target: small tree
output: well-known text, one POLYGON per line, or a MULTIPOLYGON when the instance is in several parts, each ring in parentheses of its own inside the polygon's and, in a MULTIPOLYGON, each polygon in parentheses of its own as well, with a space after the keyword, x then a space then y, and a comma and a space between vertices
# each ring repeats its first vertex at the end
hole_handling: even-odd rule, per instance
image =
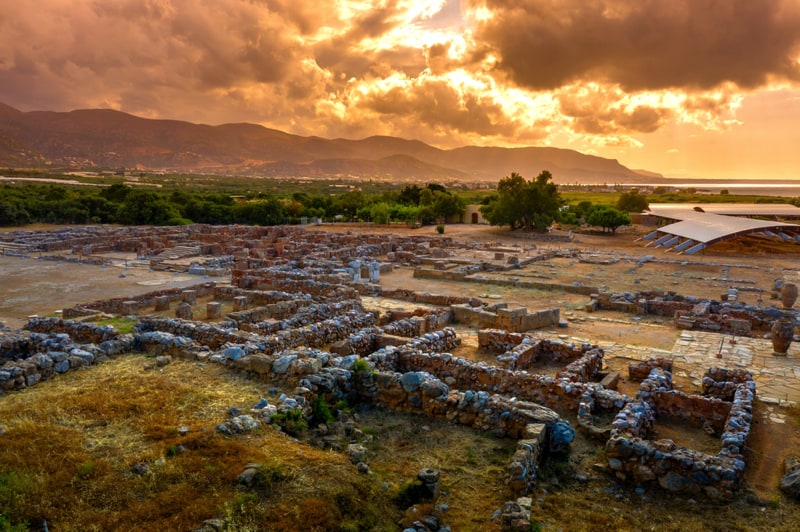
POLYGON ((638 189, 634 189, 621 195, 616 204, 616 209, 623 212, 641 212, 648 209, 649 205, 645 196, 639 194, 638 189))
POLYGON ((630 215, 626 212, 622 212, 609 206, 603 205, 595 205, 590 211, 586 220, 589 225, 602 227, 604 232, 608 229, 614 234, 619 226, 630 225, 631 221, 630 215))
POLYGON ((552 174, 547 171, 543 171, 534 179, 527 181, 518 173, 514 173, 498 182, 496 197, 487 204, 482 206, 480 210, 485 219, 492 225, 510 225, 512 230, 519 228, 544 230, 557 218, 559 208, 562 202, 556 186, 552 181, 552 174))
POLYGON ((370 209, 371 218, 375 224, 388 224, 390 220, 390 208, 388 204, 384 202, 380 202, 372 205, 370 209))

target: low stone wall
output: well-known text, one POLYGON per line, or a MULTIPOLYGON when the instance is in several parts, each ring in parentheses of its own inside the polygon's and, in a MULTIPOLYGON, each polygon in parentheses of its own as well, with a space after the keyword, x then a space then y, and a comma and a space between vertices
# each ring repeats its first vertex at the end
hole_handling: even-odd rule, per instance
POLYGON ((529 424, 540 423, 548 426, 549 445, 568 445, 574 437, 574 432, 566 421, 560 418, 553 410, 531 402, 521 401, 511 401, 506 397, 482 391, 451 391, 446 384, 426 372, 396 372, 378 371, 374 373, 361 373, 357 387, 361 400, 397 411, 424 414, 430 417, 445 419, 502 437, 522 438, 529 424), (554 429, 554 425, 559 425, 559 429, 554 429))
POLYGON ((416 303, 421 303, 442 306, 449 306, 473 302, 477 305, 481 305, 481 301, 474 298, 467 297, 446 295, 402 289, 380 289, 380 296, 385 298, 394 299, 416 303))
MULTIPOLYGON (((564 411, 574 411, 578 409, 580 399, 583 393, 601 387, 573 381, 565 377, 557 378, 533 374, 526 371, 514 371, 474 362, 447 354, 429 354, 404 348, 393 348, 389 347, 372 354, 368 358, 377 368, 402 372, 421 371, 428 372, 439 377, 448 385, 463 389, 477 390, 506 395, 564 411)), ((597 360, 592 353, 589 358, 593 361, 597 360)))
POLYGON ((718 385, 723 377, 732 376, 736 388, 732 402, 727 403, 716 397, 706 398, 677 393, 671 390, 671 375, 660 369, 653 369, 650 376, 642 384, 637 401, 630 403, 616 415, 606 447, 609 468, 622 480, 629 480, 639 484, 655 481, 669 491, 704 494, 713 499, 731 499, 739 487, 744 475, 745 462, 743 455, 752 420, 752 407, 755 396, 755 384, 750 375, 742 372, 712 368, 706 375, 711 389, 724 391, 727 387, 718 385), (679 447, 671 440, 648 440, 656 415, 677 416, 695 423, 713 423, 727 411, 721 438, 721 450, 715 455, 679 447))
POLYGON ((87 322, 78 322, 56 318, 30 318, 24 327, 25 330, 40 333, 67 334, 75 341, 81 343, 100 343, 114 339, 120 334, 110 325, 102 326, 87 322))
POLYGON ((496 328, 516 332, 520 332, 542 328, 556 326, 560 320, 560 310, 556 308, 544 309, 531 312, 524 308, 497 308, 495 313, 481 307, 474 307, 468 304, 452 305, 454 322, 481 328, 496 328))
POLYGON ((753 331, 760 332, 768 331, 772 322, 780 316, 780 310, 774 307, 763 308, 734 303, 702 299, 670 293, 643 292, 610 293, 608 292, 592 294, 592 309, 614 310, 641 315, 654 315, 673 318, 677 327, 685 329, 698 329, 718 331, 726 334, 751 335, 753 331))
POLYGON ((214 293, 214 299, 219 300, 230 301, 238 297, 245 297, 249 305, 260 306, 265 306, 292 300, 330 303, 359 298, 357 291, 351 287, 343 285, 336 285, 333 289, 329 284, 325 289, 325 295, 312 292, 272 290, 249 290, 227 285, 217 287, 214 293))
POLYGON ((29 356, 31 342, 31 338, 30 334, 25 334, 20 331, 8 329, 0 329, 0 363, 9 360, 15 360, 29 356))
POLYGON ((655 358, 645 361, 630 363, 628 366, 629 379, 640 382, 648 378, 652 370, 658 368, 662 369, 667 372, 672 372, 673 362, 671 359, 659 358, 655 358))
POLYGON ((436 310, 419 315, 392 321, 383 327, 383 331, 387 334, 409 337, 416 337, 431 331, 436 331, 452 322, 452 312, 448 309, 436 309, 436 310))
POLYGON ((526 427, 525 433, 517 443, 517 448, 507 468, 505 478, 506 482, 516 496, 528 494, 533 491, 537 477, 537 471, 543 455, 546 450, 546 424, 531 424, 526 427))
MULTIPOLYGON (((54 333, 46 334, 33 332, 29 336, 30 340, 24 347, 25 351, 17 351, 13 357, 8 357, 0 368, 0 393, 32 386, 60 374, 106 360, 110 357, 130 352, 133 347, 133 335, 116 336, 99 344, 76 344, 66 333, 54 333)), ((21 343, 16 347, 23 347, 21 343)))
POLYGON ((302 345, 317 347, 329 344, 345 338, 357 330, 374 325, 376 317, 370 313, 352 312, 338 318, 317 322, 311 326, 291 329, 284 329, 274 335, 264 336, 235 329, 229 329, 207 324, 202 324, 176 319, 167 319, 146 317, 140 320, 136 327, 137 332, 161 331, 190 338, 212 349, 218 349, 227 344, 245 345, 248 352, 270 353, 302 345))
POLYGON ((752 375, 744 369, 729 369, 725 368, 711 367, 704 375, 702 379, 702 387, 704 395, 718 398, 724 401, 733 401, 736 392, 740 385, 744 385, 750 387, 752 382, 752 375))
POLYGON ((197 297, 204 297, 212 294, 215 287, 215 282, 207 282, 185 288, 176 288, 150 292, 142 295, 96 301, 75 306, 67 309, 63 309, 62 314, 63 319, 75 318, 98 312, 102 312, 110 314, 126 314, 128 309, 126 302, 135 301, 138 308, 153 308, 157 298, 167 297, 171 301, 181 300, 184 290, 195 290, 197 297))
MULTIPOLYGON (((261 334, 275 334, 282 330, 291 329, 312 325, 321 321, 333 319, 355 313, 367 314, 359 300, 346 300, 341 302, 328 304, 317 304, 309 303, 288 314, 282 321, 276 321, 282 318, 275 318, 268 321, 260 321, 256 323, 245 322, 237 323, 240 329, 261 334)), ((274 314, 282 316, 284 311, 292 306, 293 301, 282 302, 273 306, 280 306, 285 304, 285 307, 274 314)))
POLYGON ((478 332, 478 342, 480 348, 499 353, 497 359, 511 370, 531 370, 536 362, 557 363, 567 364, 580 358, 594 346, 587 343, 577 346, 573 343, 534 337, 523 333, 515 333, 500 329, 483 329, 478 332))
MULTIPOLYGON (((309 297, 307 298, 286 300, 275 303, 267 304, 253 309, 236 311, 227 314, 226 317, 236 322, 237 326, 242 327, 246 325, 264 321, 268 319, 277 320, 281 320, 293 315, 303 308, 313 304, 313 300, 309 297)), ((250 305, 249 300, 246 304, 250 305)))

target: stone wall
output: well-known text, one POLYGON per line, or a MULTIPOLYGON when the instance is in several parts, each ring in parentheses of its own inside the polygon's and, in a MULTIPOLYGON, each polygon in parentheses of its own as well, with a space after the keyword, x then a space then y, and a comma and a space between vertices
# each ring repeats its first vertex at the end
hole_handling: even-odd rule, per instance
POLYGON ((177 319, 169 319, 146 317, 141 319, 137 325, 137 332, 161 331, 190 338, 212 349, 218 349, 226 344, 245 345, 248 352, 270 353, 302 345, 318 347, 330 344, 347 337, 357 330, 374 325, 376 317, 370 313, 351 312, 343 316, 318 322, 310 326, 291 329, 282 329, 275 335, 264 336, 239 330, 177 319))
POLYGON ((0 393, 32 386, 60 374, 106 360, 110 357, 129 352, 133 347, 133 335, 115 336, 96 345, 91 343, 74 343, 72 338, 66 333, 41 333, 33 332, 28 335, 28 342, 15 342, 11 347, 4 341, 4 348, 9 347, 9 351, 3 350, 3 362, 0 368, 0 393))
POLYGON ((103 326, 88 322, 78 322, 56 318, 37 318, 29 318, 24 329, 34 332, 53 334, 66 334, 75 341, 81 343, 100 343, 110 340, 115 339, 119 334, 115 328, 109 325, 103 326))
POLYGON ((668 491, 703 494, 713 499, 731 499, 739 487, 744 475, 745 462, 743 455, 752 420, 752 408, 755 397, 755 383, 748 373, 711 368, 704 379, 709 381, 709 388, 727 395, 727 387, 719 384, 725 377, 730 376, 735 389, 731 403, 716 397, 706 398, 677 393, 671 390, 671 376, 660 369, 654 369, 649 378, 643 381, 637 401, 629 403, 616 416, 606 448, 609 467, 618 478, 639 484, 655 482, 668 491), (677 446, 671 439, 647 440, 657 415, 677 416, 695 423, 715 423, 724 415, 719 453, 713 455, 677 446))
POLYGON ((723 302, 670 293, 645 291, 641 292, 612 293, 608 292, 592 294, 592 309, 612 310, 642 315, 653 315, 673 318, 677 327, 685 329, 698 329, 716 331, 726 334, 749 335, 753 332, 767 332, 774 320, 780 317, 780 310, 774 307, 754 307, 739 303, 723 302))
POLYGON ((474 307, 468 304, 451 305, 453 312, 453 318, 456 323, 460 323, 479 328, 496 328, 516 332, 520 332, 559 325, 561 311, 557 308, 544 309, 531 312, 524 308, 496 308, 494 312, 484 307, 474 307))
POLYGON ((62 316, 65 319, 69 319, 99 312, 111 314, 126 314, 125 303, 129 301, 135 301, 139 308, 153 308, 157 298, 166 297, 171 301, 179 301, 184 290, 195 290, 197 297, 205 297, 213 294, 215 287, 215 282, 207 282, 185 288, 174 288, 151 292, 142 295, 101 300, 79 305, 68 309, 63 309, 62 316))
MULTIPOLYGON (((387 347, 367 357, 377 368, 402 372, 423 371, 438 376, 448 385, 461 389, 478 390, 501 394, 540 404, 562 411, 574 411, 578 409, 579 401, 582 394, 599 386, 572 381, 568 376, 551 377, 533 374, 527 371, 515 371, 466 360, 445 353, 430 354, 408 349, 387 347)), ((592 366, 601 357, 598 350, 589 354, 585 363, 592 366)))

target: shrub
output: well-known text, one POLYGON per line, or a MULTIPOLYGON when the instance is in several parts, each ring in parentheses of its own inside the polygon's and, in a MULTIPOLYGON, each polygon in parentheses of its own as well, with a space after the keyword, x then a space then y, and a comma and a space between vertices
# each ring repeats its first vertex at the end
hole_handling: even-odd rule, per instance
POLYGON ((301 409, 289 409, 282 412, 274 414, 271 417, 272 422, 277 424, 289 435, 296 436, 308 428, 308 426, 304 417, 301 409))
POLYGON ((291 479, 292 475, 279 465, 261 465, 257 470, 252 481, 252 486, 257 489, 268 490, 276 483, 291 479))
POLYGON ((437 224, 436 229, 436 230, 438 234, 444 234, 445 230, 445 225, 440 223, 441 224, 437 224))
POLYGON ((323 396, 319 395, 314 401, 312 406, 314 418, 321 423, 330 424, 335 420, 334 416, 323 396))
POLYGON ((352 413, 352 409, 346 399, 341 399, 335 404, 335 408, 337 412, 341 412, 347 414, 352 413))
POLYGON ((355 362, 353 366, 353 370, 357 373, 366 372, 371 373, 375 373, 371 366, 366 360, 362 358, 358 358, 355 362))

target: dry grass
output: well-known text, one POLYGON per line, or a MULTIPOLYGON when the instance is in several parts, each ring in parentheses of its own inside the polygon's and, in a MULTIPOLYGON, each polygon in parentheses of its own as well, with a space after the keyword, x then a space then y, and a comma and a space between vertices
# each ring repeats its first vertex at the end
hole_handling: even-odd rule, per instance
POLYGON ((1 397, 0 418, 7 431, 0 438, 0 507, 15 522, 24 520, 37 528, 45 519, 52 530, 121 530, 142 527, 154 530, 193 530, 205 519, 226 516, 238 530, 337 530, 348 525, 353 530, 392 529, 400 513, 376 496, 375 482, 355 470, 343 456, 306 446, 271 428, 247 435, 223 438, 213 428, 226 419, 228 406, 246 409, 267 394, 267 384, 229 377, 223 368, 178 361, 159 371, 143 371, 147 358, 131 355, 85 371, 73 372, 26 390, 1 397), (250 461, 263 464, 274 473, 251 494, 236 489, 236 477, 250 461), (151 472, 139 476, 131 471, 135 463, 148 463, 151 472), (181 437, 177 429, 186 424, 191 433, 181 437), (176 454, 179 444, 187 449, 176 454))
MULTIPOLYGON (((395 530, 433 508, 428 504, 417 505, 417 514, 394 503, 398 491, 424 467, 440 468, 442 493, 437 503, 450 506, 442 518, 454 531, 497 530, 490 514, 513 496, 503 482, 504 470, 517 444, 448 423, 376 409, 361 410, 359 427, 373 440, 367 444, 371 475, 360 475, 342 454, 311 447, 271 428, 235 437, 222 437, 213 428, 227 418, 230 405, 245 410, 268 393, 269 384, 232 376, 224 367, 177 361, 161 370, 143 371, 150 359, 133 354, 84 371, 71 372, 34 387, 0 397, 0 419, 7 432, 0 436, 0 507, 13 524, 23 520, 38 528, 45 518, 51 530, 192 530, 207 518, 224 517, 232 530, 395 530), (236 487, 236 477, 250 461, 264 464, 264 473, 256 487, 246 491, 236 487), (148 463, 151 472, 139 476, 131 471, 134 464, 148 463), (192 430, 182 437, 177 429, 185 425, 192 430), (176 454, 179 444, 187 449, 176 454)), ((533 518, 549 530, 800 530, 798 503, 781 498, 774 490, 752 505, 743 496, 731 504, 712 504, 699 497, 696 503, 649 485, 642 496, 603 473, 591 473, 592 464, 605 462, 601 447, 578 436, 569 461, 548 460, 534 495, 533 518), (576 482, 576 474, 588 474, 588 482, 576 482)), ((796 431, 800 423, 800 410, 787 411, 787 431, 796 431)), ((748 473, 757 474, 757 459, 748 473)))
POLYGON ((444 520, 455 530, 495 530, 494 525, 489 522, 490 515, 507 501, 513 499, 513 495, 503 481, 505 469, 516 448, 516 440, 494 438, 489 435, 441 421, 399 414, 381 410, 374 410, 361 416, 360 424, 364 432, 375 436, 369 447, 371 468, 389 484, 388 492, 393 495, 405 482, 413 480, 421 468, 432 468, 441 470, 441 495, 437 503, 450 506, 444 520))

